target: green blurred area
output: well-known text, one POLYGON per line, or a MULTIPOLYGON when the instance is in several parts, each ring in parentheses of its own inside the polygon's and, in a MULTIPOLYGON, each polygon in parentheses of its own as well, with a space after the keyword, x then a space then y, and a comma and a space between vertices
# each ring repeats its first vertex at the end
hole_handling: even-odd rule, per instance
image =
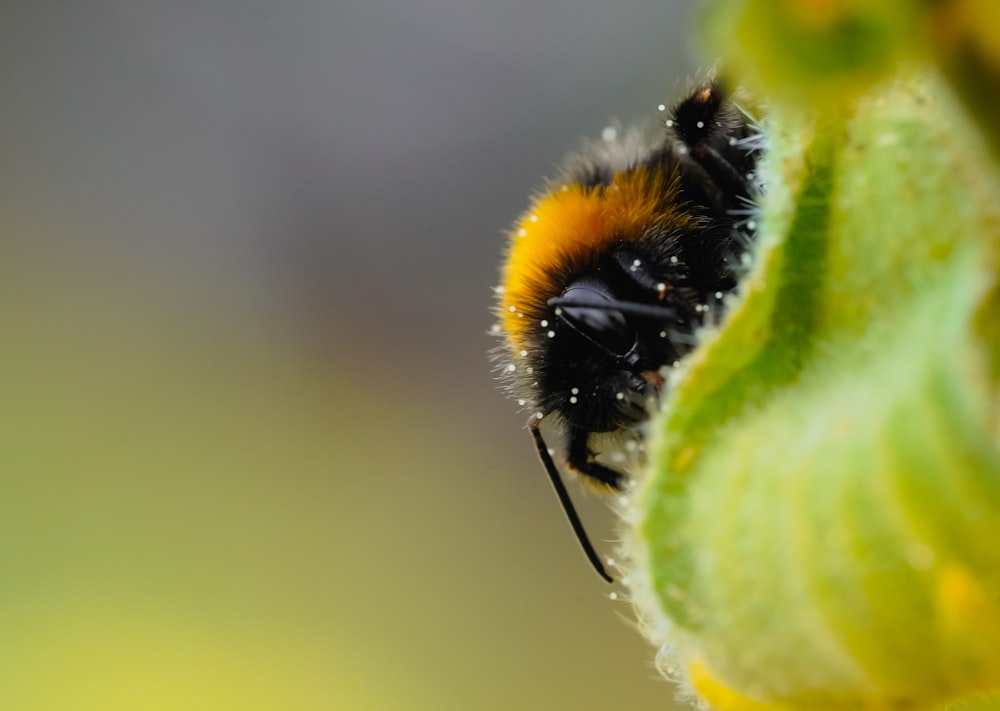
MULTIPOLYGON (((667 707, 673 692, 647 665, 649 652, 579 554, 517 422, 495 428, 467 416, 393 357, 338 364, 252 320, 161 288, 24 225, 6 225, 5 255, 0 274, 0 369, 5 375, 0 408, 2 495, 0 510, 0 709, 452 709, 667 707)), ((602 505, 587 508, 596 531, 610 517, 602 505)), ((484 372, 482 394, 506 409, 484 372)))
MULTIPOLYGON (((614 118, 655 117, 657 104, 679 93, 688 65, 686 4, 631 0, 624 5, 555 0, 529 6, 443 2, 260 2, 47 4, 14 0, 0 8, 0 159, 0 710, 181 709, 548 709, 669 708, 675 692, 653 669, 653 652, 632 627, 630 609, 588 568, 545 478, 517 407, 497 391, 488 360, 491 303, 506 227, 563 154, 614 118)), ((609 553, 612 515, 601 500, 570 484, 593 539, 609 553)))

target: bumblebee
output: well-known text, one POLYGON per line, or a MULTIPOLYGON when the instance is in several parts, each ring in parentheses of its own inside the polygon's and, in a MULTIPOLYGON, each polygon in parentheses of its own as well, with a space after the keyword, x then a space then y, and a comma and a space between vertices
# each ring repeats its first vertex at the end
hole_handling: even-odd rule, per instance
POLYGON ((607 130, 602 140, 571 160, 511 230, 497 298, 498 368, 509 394, 532 412, 528 425, 539 456, 579 542, 596 571, 608 582, 612 580, 588 539, 540 429, 541 420, 551 416, 565 434, 565 469, 606 491, 624 490, 626 474, 600 460, 593 442, 600 433, 640 432, 666 387, 663 371, 694 348, 696 332, 736 286, 739 265, 754 237, 753 210, 760 188, 754 173, 762 146, 757 124, 737 106, 720 82, 714 79, 698 87, 669 111, 655 139, 607 130))

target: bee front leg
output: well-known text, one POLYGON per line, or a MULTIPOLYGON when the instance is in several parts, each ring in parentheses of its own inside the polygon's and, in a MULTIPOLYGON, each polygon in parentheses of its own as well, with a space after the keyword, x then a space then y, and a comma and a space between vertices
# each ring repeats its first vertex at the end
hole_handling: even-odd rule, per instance
POLYGON ((593 482, 615 491, 622 491, 625 486, 625 475, 595 460, 588 446, 590 433, 584 430, 576 428, 570 428, 567 435, 567 455, 566 466, 570 470, 588 478, 593 482))

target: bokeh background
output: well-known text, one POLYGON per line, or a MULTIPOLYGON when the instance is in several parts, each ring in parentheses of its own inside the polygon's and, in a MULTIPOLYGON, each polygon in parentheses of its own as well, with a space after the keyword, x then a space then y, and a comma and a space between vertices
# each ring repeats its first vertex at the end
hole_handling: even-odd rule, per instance
MULTIPOLYGON (((690 39, 692 3, 657 0, 515 0, 505 3, 446 0, 342 0, 60 3, 12 0, 0 8, 0 475, 0 709, 669 709, 675 692, 653 671, 651 651, 580 553, 534 456, 521 414, 496 391, 487 361, 489 310, 505 230, 563 154, 612 120, 651 117, 658 103, 674 99, 700 67, 690 39)), ((580 506, 595 539, 612 536, 608 509, 592 495, 580 506)))

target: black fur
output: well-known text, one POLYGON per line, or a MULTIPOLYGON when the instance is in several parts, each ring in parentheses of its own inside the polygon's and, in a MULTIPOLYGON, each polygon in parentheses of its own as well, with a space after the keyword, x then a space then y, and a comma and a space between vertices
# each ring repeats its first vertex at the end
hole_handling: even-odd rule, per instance
MULTIPOLYGON (((532 379, 519 385, 528 389, 539 414, 529 422, 544 464, 584 550, 599 573, 610 580, 584 532, 537 428, 541 416, 556 415, 566 431, 566 467, 604 488, 621 491, 626 476, 596 459, 589 440, 596 433, 630 430, 649 418, 649 405, 660 397, 663 384, 660 368, 673 364, 694 348, 694 335, 710 313, 719 314, 720 298, 737 287, 736 266, 754 238, 753 222, 745 217, 758 193, 753 175, 760 150, 756 127, 734 107, 719 83, 713 81, 697 89, 671 111, 664 143, 626 171, 640 169, 664 176, 660 209, 660 214, 682 213, 688 218, 681 229, 677 220, 665 220, 641 235, 629 235, 596 253, 583 251, 559 265, 551 280, 561 291, 543 305, 537 322, 546 324, 534 335, 529 360, 532 379)), ((590 189, 609 189, 622 167, 596 157, 575 168, 572 178, 590 189)))
MULTIPOLYGON (((543 413, 556 413, 566 425, 584 432, 608 432, 633 427, 647 417, 646 399, 659 393, 642 375, 677 361, 693 348, 693 334, 717 303, 716 293, 728 294, 736 285, 735 265, 751 240, 752 232, 739 226, 742 221, 735 213, 755 195, 751 182, 746 176, 754 170, 758 150, 743 140, 755 130, 729 106, 720 86, 714 83, 698 89, 674 109, 666 144, 646 160, 644 167, 677 174, 681 191, 663 209, 675 209, 680 202, 685 212, 698 218, 695 225, 682 231, 667 229, 646 233, 641 240, 629 240, 584 264, 565 263, 557 280, 566 289, 581 282, 601 284, 610 300, 661 307, 661 318, 624 317, 636 339, 629 354, 611 354, 553 308, 549 322, 556 335, 543 343, 544 350, 537 362, 537 404, 543 413)), ((586 475, 581 458, 569 456, 568 463, 586 475)), ((609 172, 597 165, 593 175, 609 172)))

